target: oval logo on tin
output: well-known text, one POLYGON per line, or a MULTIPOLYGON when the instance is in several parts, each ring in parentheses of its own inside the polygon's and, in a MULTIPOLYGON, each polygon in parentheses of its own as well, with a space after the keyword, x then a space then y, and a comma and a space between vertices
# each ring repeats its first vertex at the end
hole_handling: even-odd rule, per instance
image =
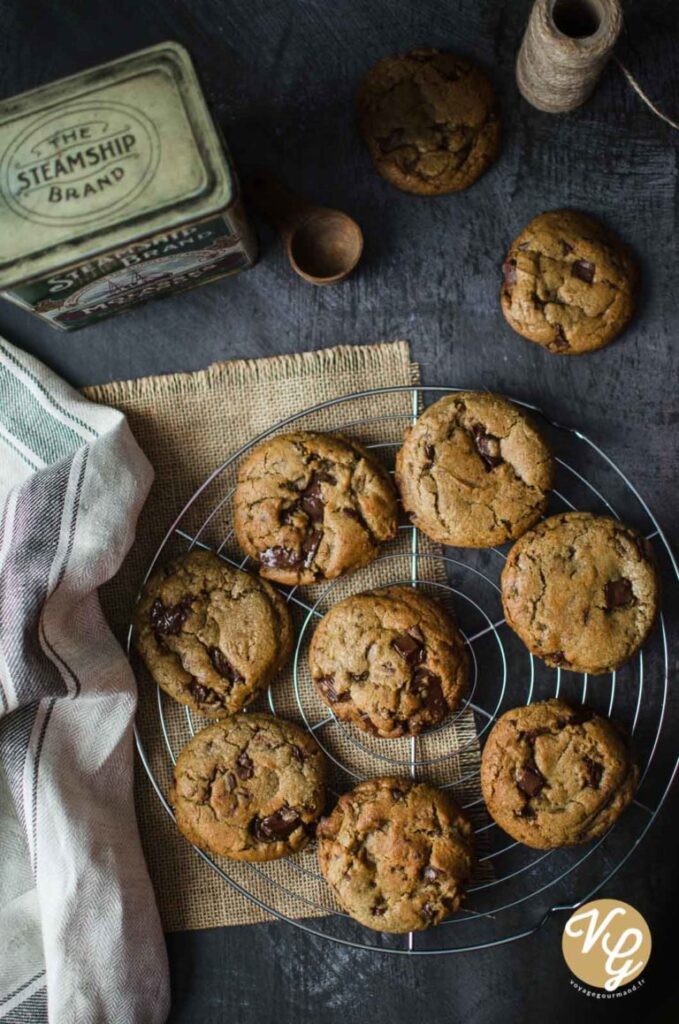
POLYGON ((103 101, 71 104, 57 112, 43 115, 26 127, 4 154, 0 175, 3 194, 15 213, 37 223, 50 225, 85 224, 126 207, 143 192, 154 176, 160 156, 160 142, 154 125, 142 111, 123 103, 103 101))

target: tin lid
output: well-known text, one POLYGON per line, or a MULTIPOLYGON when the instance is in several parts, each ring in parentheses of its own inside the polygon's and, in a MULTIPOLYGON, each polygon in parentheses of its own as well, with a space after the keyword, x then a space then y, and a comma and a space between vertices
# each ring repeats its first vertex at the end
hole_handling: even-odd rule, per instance
POLYGON ((193 219, 206 217, 230 204, 234 189, 232 174, 187 51, 177 43, 167 42, 0 102, 0 288, 56 270, 157 232, 177 227, 193 219))

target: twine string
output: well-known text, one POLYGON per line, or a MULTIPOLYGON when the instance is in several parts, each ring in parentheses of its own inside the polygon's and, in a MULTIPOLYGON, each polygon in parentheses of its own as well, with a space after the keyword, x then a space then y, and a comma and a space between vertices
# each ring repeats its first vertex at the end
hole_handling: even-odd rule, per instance
POLYGON ((675 121, 661 111, 651 100, 643 90, 636 79, 629 70, 618 57, 614 55, 613 59, 620 69, 625 77, 628 83, 646 105, 656 116, 675 130, 679 131, 679 123, 675 121))
POLYGON ((622 12, 619 0, 583 0, 583 9, 596 17, 596 30, 589 35, 578 37, 566 34, 559 29, 555 21, 556 0, 535 0, 517 59, 516 75, 519 88, 524 97, 536 108, 549 112, 566 112, 580 106, 590 95, 602 70, 611 55, 622 28, 622 12))
POLYGON ((577 108, 587 100, 608 60, 613 58, 629 84, 645 105, 659 118, 675 130, 679 130, 679 124, 663 113, 650 99, 630 71, 613 52, 622 28, 623 17, 620 0, 569 0, 535 0, 517 59, 516 70, 517 84, 525 99, 538 109, 549 112, 565 112, 577 108), (566 13, 584 16, 595 29, 580 36, 568 33, 559 26, 566 13))

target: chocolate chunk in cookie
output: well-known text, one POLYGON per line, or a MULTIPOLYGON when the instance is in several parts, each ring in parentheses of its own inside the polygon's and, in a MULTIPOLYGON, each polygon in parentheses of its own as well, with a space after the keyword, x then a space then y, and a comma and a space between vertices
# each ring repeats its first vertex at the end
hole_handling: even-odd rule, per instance
POLYGON ((633 315, 638 287, 638 270, 627 246, 596 220, 576 211, 558 210, 541 214, 532 220, 512 244, 503 265, 501 304, 506 320, 519 334, 558 354, 576 355, 604 347, 621 332, 633 315))
POLYGON ((178 828, 195 845, 206 851, 238 860, 251 861, 273 860, 295 852, 306 846, 323 809, 325 797, 325 762, 320 749, 311 736, 292 723, 266 715, 249 713, 236 715, 225 721, 214 724, 197 733, 182 750, 176 763, 171 798, 178 828))
POLYGON ((659 599, 659 584, 657 572, 640 537, 632 529, 609 517, 573 512, 549 518, 524 535, 511 549, 502 573, 501 588, 505 619, 532 652, 554 667, 593 674, 600 674, 615 670, 631 657, 645 641, 657 614, 659 599))
POLYGON ((459 908, 463 898, 464 886, 471 876, 474 860, 472 827, 466 816, 447 793, 430 785, 396 777, 380 777, 366 780, 341 797, 331 814, 317 828, 319 867, 342 907, 359 922, 371 929, 395 933, 422 930, 439 923, 459 908))
POLYGON ((415 525, 435 541, 461 547, 490 547, 517 537, 537 521, 546 509, 553 480, 553 461, 547 445, 528 416, 516 406, 499 396, 482 392, 459 392, 445 397, 429 407, 407 432, 404 444, 397 455, 396 478, 404 507, 415 525))
POLYGON ((516 780, 517 786, 530 798, 539 795, 545 784, 545 779, 537 768, 534 763, 527 763, 521 770, 516 780))
POLYGON ((352 440, 329 434, 297 432, 273 437, 255 448, 241 465, 234 500, 234 521, 237 538, 243 550, 257 561, 262 576, 288 584, 308 583, 331 578, 366 564, 377 556, 381 544, 395 536, 397 527, 396 495, 387 473, 364 448, 352 440))
POLYGON ((549 849, 586 842, 600 835, 610 827, 632 800, 638 779, 638 770, 632 759, 627 741, 615 724, 587 709, 575 708, 560 700, 553 699, 510 710, 501 717, 490 732, 482 755, 481 778, 483 794, 489 813, 501 828, 518 841, 534 848, 549 849))
POLYGON ((265 581, 230 566, 212 552, 196 549, 155 573, 146 584, 135 614, 134 641, 150 674, 162 689, 179 702, 212 717, 222 717, 242 709, 265 687, 269 685, 290 656, 292 645, 292 630, 288 608, 283 598, 265 581))
POLYGON ((338 718, 381 737, 389 738, 418 733, 440 722, 460 704, 468 678, 468 659, 463 639, 455 623, 440 604, 420 590, 412 587, 387 587, 349 597, 333 606, 320 622, 313 636, 309 653, 310 670, 319 694, 338 718))
POLYGON ((378 172, 390 183, 405 191, 423 195, 437 195, 467 188, 483 174, 497 156, 500 138, 499 108, 493 88, 483 72, 468 59, 434 49, 420 48, 405 54, 386 57, 373 66, 361 84, 358 100, 358 118, 359 128, 378 172))

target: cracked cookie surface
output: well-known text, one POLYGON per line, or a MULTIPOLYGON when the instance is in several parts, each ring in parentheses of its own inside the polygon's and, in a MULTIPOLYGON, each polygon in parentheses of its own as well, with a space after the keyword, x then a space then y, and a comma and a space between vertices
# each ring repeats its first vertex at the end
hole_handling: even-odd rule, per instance
POLYGON ((438 723, 459 705, 467 684, 468 658, 463 639, 454 621, 439 603, 420 590, 406 586, 383 588, 351 596, 333 606, 317 627, 310 646, 309 661, 312 677, 318 693, 340 720, 353 723, 365 731, 386 738, 415 734, 438 723))
POLYGON ((153 680, 175 700, 209 717, 222 717, 239 711, 270 683, 290 656, 292 647, 292 627, 286 602, 270 584, 243 571, 233 568, 210 551, 195 550, 155 572, 145 586, 135 613, 135 643, 153 680))
POLYGON ((574 512, 551 517, 520 538, 510 551, 501 576, 502 601, 506 620, 532 652, 553 667, 599 675, 615 670, 631 657, 645 641, 656 617, 659 600, 659 582, 650 544, 634 531, 613 518, 582 512, 574 512))
POLYGON ((610 827, 632 800, 638 780, 638 770, 632 759, 626 739, 615 724, 585 707, 573 707, 557 698, 507 711, 491 730, 482 754, 481 779, 484 800, 493 819, 511 836, 523 844, 540 849, 549 849, 586 842, 600 835, 610 827))
POLYGON ((240 714, 214 724, 196 734, 182 750, 176 763, 170 801, 174 807, 177 826, 189 841, 206 851, 238 860, 251 861, 273 860, 301 850, 307 845, 325 805, 325 764, 322 752, 311 736, 296 724, 264 714, 240 714))
POLYGON ((464 887, 471 875, 474 861, 472 827, 466 816, 448 794, 428 784, 397 777, 381 777, 366 780, 341 797, 330 815, 319 823, 317 832, 319 867, 342 907, 360 923, 375 930, 398 933, 425 929, 440 922, 458 909, 462 901, 464 887))
POLYGON ((599 349, 613 340, 627 324, 633 315, 638 287, 638 270, 627 246, 595 219, 576 211, 558 210, 541 214, 532 220, 512 244, 503 265, 502 308, 506 320, 519 334, 557 354, 576 355, 599 349))
POLYGON ((395 493, 387 472, 355 441, 332 434, 297 432, 273 437, 255 448, 241 465, 234 500, 234 522, 237 539, 244 551, 258 562, 260 575, 287 584, 305 584, 336 577, 347 571, 366 565, 377 556, 381 544, 395 537, 397 528, 397 503, 395 493))
POLYGON ((480 177, 497 156, 500 138, 499 110, 493 87, 479 68, 466 58, 428 48, 419 48, 405 54, 386 57, 373 66, 362 81, 358 98, 358 118, 359 128, 378 172, 389 182, 402 190, 423 195, 438 195, 466 188, 480 177))
POLYGON ((553 480, 553 461, 546 443, 530 419, 513 404, 498 396, 482 392, 459 392, 443 398, 428 408, 408 431, 396 461, 396 479, 404 507, 416 526, 436 542, 461 547, 490 547, 518 537, 539 519, 546 509, 553 480))

